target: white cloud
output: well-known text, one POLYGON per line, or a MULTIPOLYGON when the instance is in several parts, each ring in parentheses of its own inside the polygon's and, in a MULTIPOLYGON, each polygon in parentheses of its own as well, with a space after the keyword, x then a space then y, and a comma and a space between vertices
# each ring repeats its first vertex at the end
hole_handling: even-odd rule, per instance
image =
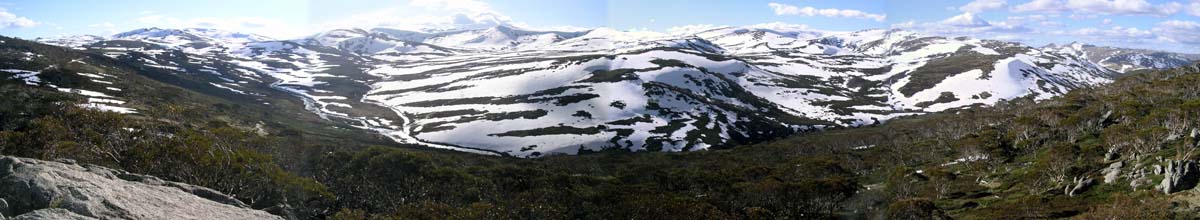
POLYGON ((1188 44, 1194 46, 1200 43, 1200 23, 1192 21, 1171 20, 1167 21, 1161 22, 1154 28, 1155 32, 1159 34, 1159 38, 1168 42, 1188 44))
POLYGON ((1099 15, 1090 13, 1083 14, 1081 13, 1076 13, 1071 15, 1067 17, 1074 20, 1077 20, 1092 19, 1099 18, 1099 15))
POLYGON ((1043 22, 1048 20, 1048 16, 1039 14, 1034 14, 1036 15, 1020 16, 1011 16, 1007 17, 1006 22, 1013 24, 1024 24, 1028 22, 1043 22))
POLYGON ((114 34, 118 32, 116 28, 116 25, 110 22, 104 22, 102 23, 97 23, 88 25, 89 28, 94 28, 101 29, 105 30, 108 34, 114 34))
MULTIPOLYGON (((374 11, 356 14, 344 19, 318 24, 318 29, 349 28, 354 27, 361 28, 384 27, 413 30, 436 30, 485 28, 500 25, 509 25, 526 28, 531 28, 522 23, 515 22, 509 17, 492 9, 490 5, 485 2, 474 0, 413 0, 408 3, 407 7, 398 7, 384 8, 374 11)), ((576 29, 574 26, 568 29, 576 29)))
POLYGON ((1158 10, 1161 16, 1167 16, 1175 14, 1181 11, 1181 10, 1185 10, 1185 6, 1183 4, 1176 2, 1169 2, 1160 5, 1156 7, 1157 12, 1158 10))
MULTIPOLYGON (((382 7, 369 11, 357 13, 347 17, 305 25, 257 17, 239 17, 223 18, 211 17, 182 19, 151 11, 134 21, 139 23, 168 27, 201 27, 253 33, 271 33, 283 36, 298 37, 310 34, 314 32, 340 28, 368 28, 383 27, 414 30, 436 30, 485 28, 498 25, 527 26, 521 23, 515 22, 509 17, 498 12, 488 3, 477 0, 413 0, 391 7, 382 7)), ((577 27, 554 27, 555 30, 568 29, 577 31, 577 27)))
POLYGON ((1040 21, 1045 20, 1045 16, 1041 15, 1031 15, 1029 16, 1010 16, 1009 15, 1008 20, 1025 21, 1040 21))
POLYGON ((177 19, 170 18, 164 15, 160 15, 155 14, 151 15, 148 15, 140 17, 135 19, 136 22, 148 24, 160 24, 169 22, 168 19, 171 22, 179 22, 179 20, 177 19))
POLYGON ((1145 0, 1033 0, 1033 1, 1013 7, 1012 12, 1038 12, 1053 13, 1072 12, 1078 14, 1130 15, 1148 15, 1164 17, 1177 13, 1183 8, 1182 4, 1175 2, 1170 2, 1157 5, 1153 5, 1145 0))
POLYGON ((910 20, 905 22, 900 23, 896 23, 891 25, 891 28, 910 29, 916 26, 917 24, 914 20, 910 20))
POLYGON ((1015 6, 1012 10, 1014 12, 1061 12, 1066 10, 1065 3, 1060 0, 1033 0, 1033 1, 1015 6))
POLYGON ((1170 20, 1157 23, 1153 28, 1125 27, 1115 25, 1107 18, 1106 21, 1102 21, 1108 28, 1098 27, 1092 27, 1073 30, 1062 30, 1047 32, 1043 34, 1062 36, 1079 41, 1096 44, 1106 44, 1127 47, 1141 48, 1152 47, 1159 49, 1177 51, 1195 51, 1200 49, 1200 24, 1194 21, 1170 20))
POLYGON ((1140 43, 1155 39, 1156 35, 1149 30, 1146 30, 1133 27, 1122 27, 1118 26, 1107 29, 1093 28, 1085 28, 1069 31, 1058 31, 1050 32, 1050 34, 1072 36, 1077 39, 1086 39, 1090 42, 1126 43, 1140 43))
POLYGON ((39 25, 39 23, 25 17, 21 17, 16 15, 9 12, 4 8, 0 8, 0 29, 13 28, 22 28, 31 27, 39 25))
POLYGON ((768 4, 772 9, 776 15, 790 15, 813 16, 836 17, 871 19, 881 22, 887 19, 885 14, 874 14, 852 9, 835 9, 831 8, 827 9, 819 9, 811 7, 801 7, 773 2, 768 4))
POLYGON ((1114 22, 1110 19, 1107 19, 1107 18, 1102 21, 1103 26, 1104 25, 1110 25, 1114 22))
POLYGON ((893 25, 893 27, 900 26, 909 26, 909 29, 928 34, 943 36, 968 36, 978 38, 1011 40, 1016 39, 1020 36, 1035 32, 1033 30, 1022 25, 1021 23, 1030 18, 1024 17, 1010 17, 1008 21, 994 22, 988 21, 973 13, 967 12, 936 22, 924 23, 918 24, 914 22, 893 25))
POLYGON ((719 28, 725 26, 721 26, 709 24, 699 24, 697 25, 691 25, 677 26, 671 27, 666 30, 668 34, 679 36, 684 35, 690 35, 705 31, 714 29, 719 28))
POLYGON ((563 25, 561 26, 538 27, 532 27, 524 26, 523 28, 532 30, 549 31, 573 32, 582 32, 595 29, 591 27, 583 27, 567 25, 563 25))
POLYGON ((116 27, 116 25, 110 22, 104 22, 102 23, 91 24, 87 26, 89 27, 94 28, 112 28, 116 27))
POLYGON ((797 33, 815 33, 826 32, 826 31, 814 29, 807 25, 803 24, 796 24, 780 22, 773 22, 769 23, 763 23, 746 26, 746 27, 751 28, 768 29, 782 32, 797 33))
POLYGON ((975 13, 980 13, 989 10, 1005 8, 1008 4, 1006 0, 976 0, 969 3, 958 8, 959 11, 975 13))
POLYGON ((1049 21, 1043 21, 1039 23, 1039 24, 1046 27, 1063 27, 1066 25, 1062 23, 1061 22, 1049 21))
MULTIPOLYGON (((278 38, 289 38, 302 36, 308 34, 304 28, 293 27, 285 22, 278 20, 255 17, 205 17, 185 19, 159 14, 151 14, 135 19, 135 21, 146 25, 165 28, 206 28, 258 34, 278 38)), ((102 24, 93 24, 97 27, 104 27, 112 24, 107 22, 102 24)))
POLYGON ((782 31, 804 31, 811 30, 810 26, 805 24, 798 24, 779 22, 772 22, 768 23, 764 23, 756 24, 746 26, 750 28, 755 28, 770 29, 782 31))
MULTIPOLYGON (((797 24, 781 22, 771 22, 769 23, 764 23, 742 26, 743 28, 760 29, 765 29, 785 33, 790 33, 814 37, 827 33, 829 31, 814 29, 807 25, 803 24, 797 24)), ((700 24, 698 25, 692 25, 676 26, 668 28, 665 33, 676 36, 684 36, 693 35, 702 32, 722 28, 729 28, 732 26, 724 25, 700 24)))
POLYGON ((519 23, 514 22, 508 17, 503 15, 490 13, 472 14, 459 13, 435 15, 431 14, 412 15, 401 8, 384 8, 376 11, 356 14, 347 18, 318 25, 320 29, 344 28, 355 27, 361 28, 384 27, 413 30, 435 30, 458 29, 484 28, 499 25, 526 26, 519 23))
POLYGON ((1188 6, 1186 10, 1187 13, 1193 16, 1200 16, 1200 1, 1192 1, 1188 6))
POLYGON ((991 24, 987 21, 970 12, 968 12, 943 20, 941 23, 946 25, 960 27, 980 27, 991 26, 991 24))
POLYGON ((1026 36, 1020 35, 1006 34, 1002 34, 1000 35, 996 35, 991 37, 991 39, 1005 41, 1026 41, 1030 40, 1026 36))
POLYGON ((409 2, 409 6, 422 7, 428 10, 451 11, 460 11, 469 14, 492 13, 499 14, 492 10, 489 4, 481 1, 473 0, 413 0, 409 2))

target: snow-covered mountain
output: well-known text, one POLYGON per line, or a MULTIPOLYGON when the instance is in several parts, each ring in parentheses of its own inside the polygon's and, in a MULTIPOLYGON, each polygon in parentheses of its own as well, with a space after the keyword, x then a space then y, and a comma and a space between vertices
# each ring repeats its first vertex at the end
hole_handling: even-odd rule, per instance
POLYGON ((214 29, 200 28, 176 29, 165 29, 152 27, 133 30, 116 34, 106 37, 91 35, 85 35, 54 38, 39 38, 34 40, 43 43, 62 46, 78 49, 100 48, 91 44, 108 41, 113 42, 127 41, 121 46, 114 48, 127 47, 131 45, 153 45, 159 47, 187 50, 191 53, 223 53, 233 47, 248 43, 275 40, 271 38, 255 34, 232 32, 214 29))
POLYGON ((204 43, 215 44, 234 44, 272 40, 271 38, 254 34, 231 32, 213 29, 197 28, 179 29, 144 28, 116 34, 111 37, 111 39, 131 40, 138 40, 174 46, 204 43))
MULTIPOLYGON (((807 46, 806 40, 823 36, 830 33, 826 32, 807 30, 777 29, 777 27, 758 25, 760 26, 740 27, 736 27, 728 26, 709 29, 703 29, 693 33, 681 33, 685 36, 695 36, 712 42, 727 50, 737 53, 768 52, 781 49, 792 49, 807 46)), ((827 51, 831 54, 837 51, 827 51)))
POLYGON ((92 35, 78 35, 76 36, 69 36, 49 38, 38 38, 34 40, 36 41, 48 44, 61 46, 70 48, 75 49, 87 49, 82 46, 104 40, 108 39, 102 36, 92 35))
POLYGON ((1145 69, 1164 69, 1184 66, 1200 60, 1200 54, 1186 54, 1140 49, 1134 49, 1100 46, 1091 45, 1077 42, 1064 45, 1056 45, 1052 44, 1044 47, 1047 50, 1056 50, 1057 52, 1070 54, 1084 58, 1092 62, 1098 63, 1113 70, 1123 72, 1145 69))
POLYGON ((301 43, 308 45, 330 47, 349 52, 360 54, 374 55, 380 58, 387 56, 392 57, 390 60, 417 59, 427 56, 443 56, 453 54, 460 51, 456 49, 447 48, 429 44, 422 43, 418 40, 412 40, 408 37, 398 37, 381 32, 358 29, 338 29, 320 33, 302 40, 297 40, 301 43))
MULTIPOLYGON (((375 28, 368 31, 358 30, 360 35, 386 36, 394 40, 415 43, 420 43, 458 49, 471 50, 521 50, 534 49, 555 43, 566 39, 578 37, 586 33, 581 32, 541 31, 524 29, 507 25, 498 25, 490 28, 470 30, 460 30, 430 33, 386 28, 375 28)), ((321 40, 330 33, 320 33, 312 39, 321 40)), ((332 32, 339 32, 339 29, 332 32)))
POLYGON ((1031 96, 1042 100, 1074 89, 1108 82, 1119 74, 1074 53, 991 40, 929 36, 902 30, 870 30, 836 33, 765 27, 716 27, 683 34, 622 31, 604 28, 578 32, 531 31, 505 25, 482 29, 428 32, 387 29, 339 29, 319 33, 303 39, 279 41, 246 37, 230 40, 186 30, 139 30, 84 46, 87 50, 172 71, 177 74, 200 74, 214 77, 213 88, 244 92, 240 94, 253 97, 255 91, 239 89, 259 82, 304 99, 307 109, 328 119, 375 131, 401 142, 480 153, 533 156, 555 153, 571 154, 608 148, 657 151, 688 151, 758 142, 809 130, 870 124, 901 116, 990 104, 1006 99, 1031 96), (212 42, 212 50, 186 42, 212 42))

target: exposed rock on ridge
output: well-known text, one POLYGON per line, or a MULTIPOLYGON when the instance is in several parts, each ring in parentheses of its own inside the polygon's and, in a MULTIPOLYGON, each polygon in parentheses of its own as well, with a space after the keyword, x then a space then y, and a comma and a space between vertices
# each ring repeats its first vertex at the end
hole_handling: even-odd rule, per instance
POLYGON ((54 162, 5 156, 0 156, 0 205, 0 213, 13 219, 284 219, 266 212, 252 209, 233 198, 210 189, 181 183, 165 181, 151 176, 140 175, 93 165, 80 165, 69 162, 54 162))

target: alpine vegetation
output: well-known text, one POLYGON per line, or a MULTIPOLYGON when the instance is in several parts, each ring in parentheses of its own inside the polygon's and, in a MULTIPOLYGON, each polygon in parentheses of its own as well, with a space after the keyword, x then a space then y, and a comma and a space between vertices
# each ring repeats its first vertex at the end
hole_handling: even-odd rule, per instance
POLYGON ((1200 44, 1200 2, 1193 0, 1004 0, 899 1, 844 0, 646 1, 592 0, 557 1, 432 0, 75 2, 17 0, 0 4, 0 219, 277 219, 300 220, 483 219, 1198 219, 1200 206, 1200 44))
POLYGON ((635 151, 688 151, 755 143, 802 132, 876 124, 895 117, 987 105, 1003 100, 1029 96, 1045 99, 1078 88, 1107 83, 1122 73, 1075 52, 1054 47, 1038 48, 1009 42, 961 37, 932 36, 898 29, 874 29, 851 32, 800 32, 759 27, 719 27, 672 34, 597 29, 574 32, 540 31, 502 25, 481 29, 423 32, 388 29, 336 29, 293 40, 273 40, 263 36, 206 29, 141 29, 105 37, 85 36, 39 40, 43 42, 101 53, 114 58, 135 60, 171 73, 209 73, 212 87, 252 98, 256 93, 238 88, 261 83, 304 99, 308 110, 325 117, 386 135, 400 142, 480 153, 526 157, 550 154, 570 154, 614 148, 635 151))

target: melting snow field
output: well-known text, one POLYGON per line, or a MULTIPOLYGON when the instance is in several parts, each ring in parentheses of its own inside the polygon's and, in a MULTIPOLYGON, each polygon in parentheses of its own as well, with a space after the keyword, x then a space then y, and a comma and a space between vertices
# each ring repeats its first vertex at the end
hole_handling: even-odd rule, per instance
POLYGON ((99 92, 81 89, 61 88, 57 88, 59 91, 78 94, 89 97, 86 104, 80 104, 81 107, 90 108, 104 111, 108 111, 125 114, 129 114, 136 113, 136 109, 118 106, 119 105, 125 104, 125 101, 117 100, 112 96, 99 92))
POLYGON ((0 69, 0 72, 4 72, 16 74, 10 78, 22 80, 25 84, 29 85, 33 85, 35 86, 41 84, 41 79, 37 76, 38 72, 32 71, 13 69, 0 69))
MULTIPOLYGON (((62 92, 78 94, 88 97, 85 104, 80 104, 81 107, 90 108, 104 111, 108 111, 126 114, 136 113, 136 109, 118 106, 126 103, 124 101, 118 100, 111 96, 101 92, 79 89, 63 88, 50 84, 45 84, 62 92)), ((38 86, 44 83, 38 76, 39 71, 33 71, 14 69, 0 69, 0 72, 15 74, 9 78, 23 81, 27 85, 34 86, 38 86)), ((101 74, 83 73, 77 74, 90 78, 94 82, 106 84, 113 84, 110 82, 104 81, 98 79, 104 79, 109 77, 101 74)), ((121 91, 118 88, 108 87, 109 90, 116 91, 121 91)))
MULTIPOLYGON (((1053 96, 1074 87, 1106 82, 1102 77, 1062 64, 1047 70, 1032 64, 1046 60, 1038 54, 1005 55, 985 45, 990 42, 974 39, 924 38, 911 33, 868 31, 837 35, 840 45, 827 45, 775 33, 752 38, 748 35, 752 30, 732 30, 701 33, 724 50, 695 45, 694 41, 659 35, 601 30, 558 42, 548 42, 542 37, 530 37, 516 52, 467 54, 400 61, 393 55, 365 72, 384 79, 370 83, 371 90, 362 101, 386 106, 403 116, 403 126, 365 124, 404 143, 424 143, 438 147, 524 156, 551 153, 567 153, 611 147, 646 150, 655 145, 667 151, 704 149, 723 142, 697 142, 695 138, 713 136, 725 141, 735 136, 759 135, 735 122, 750 120, 748 112, 769 112, 776 108, 791 115, 830 122, 843 126, 855 126, 885 121, 895 117, 931 112, 1031 95, 1041 98, 1053 96), (929 62, 963 50, 990 56, 1000 56, 989 73, 978 69, 953 74, 930 88, 905 97, 897 91, 909 80, 908 74, 929 62), (837 107, 829 103, 854 103, 863 98, 851 94, 866 91, 846 81, 853 78, 892 83, 862 95, 885 101, 837 107), (895 45, 914 40, 928 41, 925 46, 893 54, 897 49, 882 46, 868 47, 863 45, 895 45), (584 81, 598 72, 617 74, 622 71, 632 74, 613 81, 584 81), (550 128, 542 134, 511 136, 502 133, 550 128), (921 103, 937 100, 947 92, 958 99, 919 107, 921 103), (720 59, 698 54, 713 52, 741 59, 720 59), (747 99, 736 91, 762 98, 769 106, 747 99), (574 96, 590 98, 568 103, 554 100, 574 96), (1063 84, 1057 77, 1067 77, 1079 84, 1063 84), (529 115, 487 119, 508 113, 529 115), (664 66, 663 61, 677 62, 683 66, 664 66), (549 132, 554 129, 575 130, 563 133, 549 132), (531 101, 503 101, 516 97, 531 101), (817 84, 795 84, 797 80, 817 84)), ((257 69, 267 71, 294 87, 283 88, 310 99, 314 110, 323 114, 354 118, 325 108, 340 98, 320 96, 305 88, 321 84, 321 76, 310 71, 279 70, 244 63, 257 69)), ((474 48, 495 49, 496 42, 483 41, 474 48)), ((459 38, 447 37, 434 42, 459 42, 459 38)), ((793 129, 805 126, 773 121, 793 129)), ((389 46, 372 49, 398 51, 389 46)), ((314 65, 315 60, 296 65, 314 65)), ((343 36, 338 42, 354 39, 343 36)))
MULTIPOLYGON (((881 29, 842 33, 787 29, 769 25, 742 27, 721 27, 667 34, 602 28, 583 32, 536 31, 504 26, 483 29, 433 33, 385 29, 338 29, 298 40, 274 41, 252 35, 237 35, 211 30, 182 30, 192 37, 174 37, 169 30, 148 29, 122 34, 117 38, 144 41, 163 49, 125 48, 102 44, 105 55, 116 57, 133 52, 163 57, 176 50, 190 55, 187 60, 141 58, 147 66, 185 73, 180 63, 204 66, 193 71, 222 79, 207 84, 233 94, 255 96, 248 80, 294 95, 304 101, 305 108, 321 117, 382 134, 399 142, 492 155, 533 156, 615 148, 632 150, 685 151, 740 144, 815 129, 872 124, 897 117, 991 103, 1019 97, 1048 98, 1078 87, 1110 82, 1111 70, 1069 54, 986 40, 924 36, 913 32, 881 29), (965 53, 986 61, 982 67, 952 72, 916 92, 901 93, 928 64, 965 53), (363 115, 360 106, 384 107, 396 116, 363 115), (205 46, 190 44, 199 39, 205 46), (212 63, 229 63, 224 68, 212 63)), ((136 113, 122 99, 97 91, 57 88, 89 97, 87 107, 123 113, 136 113)), ((31 85, 41 84, 36 72, 0 69, 31 85)), ((95 83, 110 84, 116 80, 102 73, 79 73, 95 83)), ((64 40, 75 45, 90 39, 64 40)), ((107 87, 103 91, 120 92, 121 88, 107 87)))

